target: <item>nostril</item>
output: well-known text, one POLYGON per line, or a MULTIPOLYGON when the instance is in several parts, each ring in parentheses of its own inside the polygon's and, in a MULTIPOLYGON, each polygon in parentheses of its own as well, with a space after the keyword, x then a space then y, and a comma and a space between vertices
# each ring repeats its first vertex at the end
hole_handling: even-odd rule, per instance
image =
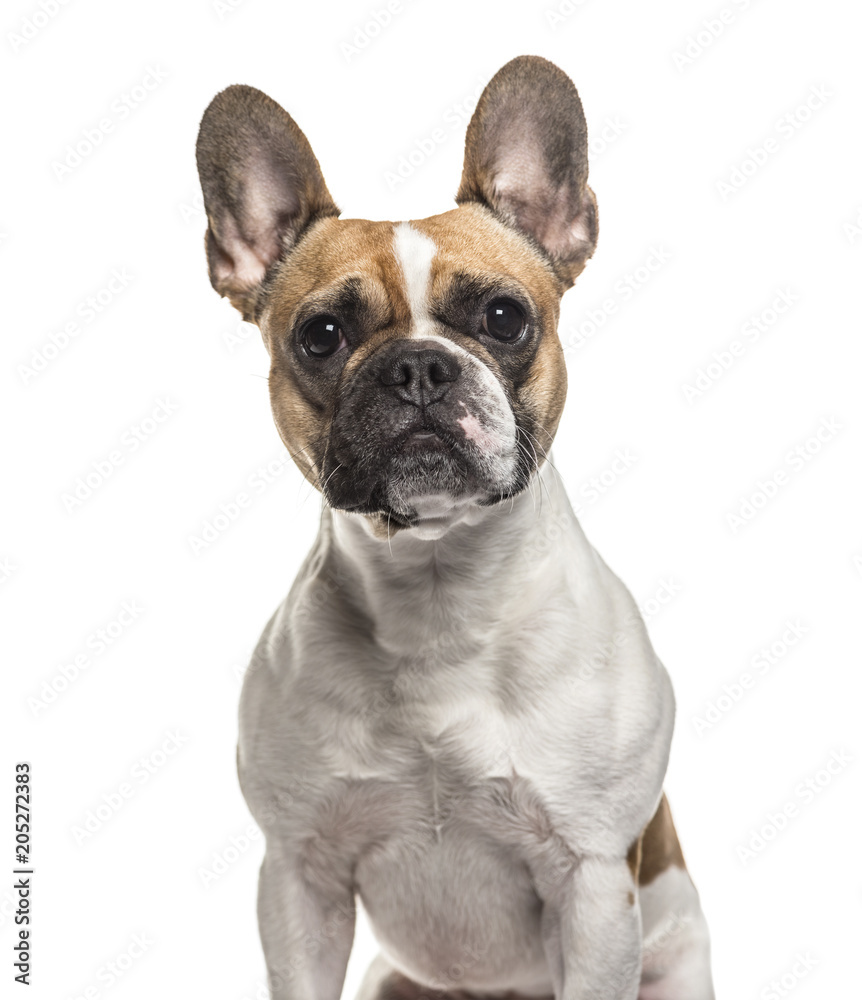
POLYGON ((428 368, 428 375, 431 381, 435 383, 440 383, 452 380, 445 366, 437 361, 432 361, 428 368))
POLYGON ((460 373, 460 367, 455 357, 448 357, 438 351, 423 351, 420 355, 428 380, 432 383, 437 384, 456 381, 460 373))
POLYGON ((411 381, 412 375, 412 369, 405 359, 401 358, 396 360, 381 373, 381 382, 385 385, 389 386, 400 385, 406 385, 411 381))
POLYGON ((461 367, 455 355, 450 352, 421 346, 411 345, 386 359, 379 369, 379 379, 383 385, 394 388, 398 397, 403 400, 420 406, 441 400, 450 385, 460 377, 461 367))

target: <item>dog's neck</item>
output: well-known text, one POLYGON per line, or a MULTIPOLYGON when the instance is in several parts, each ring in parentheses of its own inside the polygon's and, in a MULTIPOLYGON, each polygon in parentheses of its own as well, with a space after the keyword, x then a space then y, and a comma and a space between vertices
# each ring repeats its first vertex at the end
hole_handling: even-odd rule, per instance
POLYGON ((572 561, 588 550, 558 475, 546 465, 528 489, 511 500, 488 508, 473 508, 468 515, 434 538, 423 538, 411 528, 380 539, 359 516, 326 509, 321 536, 328 568, 359 615, 366 619, 378 646, 397 657, 421 655, 425 649, 440 650, 441 643, 463 653, 461 638, 474 644, 485 636, 499 635, 501 623, 510 623, 554 602, 554 595, 565 591, 564 577, 573 570, 572 561))

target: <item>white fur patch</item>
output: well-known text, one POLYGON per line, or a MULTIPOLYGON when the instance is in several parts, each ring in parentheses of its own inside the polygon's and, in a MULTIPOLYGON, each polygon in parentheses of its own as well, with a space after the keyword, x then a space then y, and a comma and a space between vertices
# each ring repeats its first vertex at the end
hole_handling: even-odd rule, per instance
POLYGON ((643 925, 643 970, 649 982, 641 987, 638 1000, 714 1000, 710 968, 710 949, 708 932, 696 890, 686 870, 672 865, 649 884, 640 888, 639 895, 643 925))
POLYGON ((436 245, 431 238, 415 229, 407 222, 402 222, 394 228, 394 246, 396 255, 404 277, 406 297, 410 307, 412 320, 411 337, 426 337, 431 326, 431 319, 428 312, 428 295, 430 286, 432 261, 436 253, 436 245))
POLYGON ((466 439, 470 441, 478 448, 488 453, 499 452, 503 450, 504 442, 500 436, 483 426, 477 417, 467 409, 467 405, 462 400, 461 404, 465 411, 465 416, 459 419, 458 422, 464 432, 466 439))

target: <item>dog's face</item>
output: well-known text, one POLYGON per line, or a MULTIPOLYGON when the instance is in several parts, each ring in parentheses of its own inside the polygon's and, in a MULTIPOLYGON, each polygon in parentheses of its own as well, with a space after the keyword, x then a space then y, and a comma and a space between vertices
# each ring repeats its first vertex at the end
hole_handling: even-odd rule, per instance
POLYGON ((469 126, 463 175, 454 210, 422 220, 401 223, 340 220, 308 142, 288 114, 264 94, 249 87, 231 87, 216 96, 204 116, 198 141, 198 162, 208 218, 207 249, 212 285, 260 328, 271 357, 270 392, 276 426, 299 467, 332 507, 364 514, 388 528, 449 523, 455 513, 500 502, 524 489, 549 449, 565 400, 566 374, 557 328, 560 298, 593 252, 597 234, 596 202, 587 184, 586 126, 573 83, 554 65, 533 56, 509 62, 488 84, 469 126))

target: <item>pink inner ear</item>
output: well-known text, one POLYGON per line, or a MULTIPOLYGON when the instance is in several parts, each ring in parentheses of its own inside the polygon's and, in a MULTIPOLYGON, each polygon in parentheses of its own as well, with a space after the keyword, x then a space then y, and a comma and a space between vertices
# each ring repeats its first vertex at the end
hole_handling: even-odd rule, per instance
POLYGON ((228 216, 222 222, 218 236, 218 242, 223 254, 214 267, 213 279, 233 288, 252 288, 262 280, 267 269, 263 261, 240 233, 239 228, 233 218, 228 216))
POLYGON ((250 288, 260 283, 271 265, 279 258, 283 250, 281 227, 286 219, 296 215, 299 205, 298 199, 266 161, 252 162, 242 193, 242 216, 241 225, 232 216, 226 215, 219 226, 218 242, 225 256, 216 267, 216 277, 238 288, 250 288))
POLYGON ((574 241, 587 244, 592 244, 594 240, 593 230, 590 218, 590 212, 592 205, 590 195, 585 191, 582 196, 581 202, 578 214, 573 221, 570 228, 570 238, 574 241))
POLYGON ((572 200, 568 186, 558 192, 556 199, 558 206, 558 212, 553 212, 542 243, 552 255, 564 259, 582 252, 584 245, 590 245, 592 241, 588 211, 590 205, 589 197, 585 192, 577 209, 577 214, 572 217, 572 200))
POLYGON ((591 242, 590 226, 588 213, 589 197, 585 192, 578 204, 568 180, 561 185, 555 184, 549 174, 539 143, 528 134, 521 133, 517 147, 503 153, 494 180, 494 189, 497 203, 503 210, 511 213, 518 226, 530 234, 553 256, 565 259, 580 251, 583 245, 591 242))
POLYGON ((520 170, 517 174, 498 175, 495 190, 500 207, 512 213, 518 226, 534 237, 552 256, 564 259, 580 249, 581 245, 591 241, 589 221, 585 210, 589 207, 588 197, 585 193, 580 204, 573 212, 572 195, 568 182, 559 188, 553 187, 544 173, 534 173, 530 170, 520 170))

